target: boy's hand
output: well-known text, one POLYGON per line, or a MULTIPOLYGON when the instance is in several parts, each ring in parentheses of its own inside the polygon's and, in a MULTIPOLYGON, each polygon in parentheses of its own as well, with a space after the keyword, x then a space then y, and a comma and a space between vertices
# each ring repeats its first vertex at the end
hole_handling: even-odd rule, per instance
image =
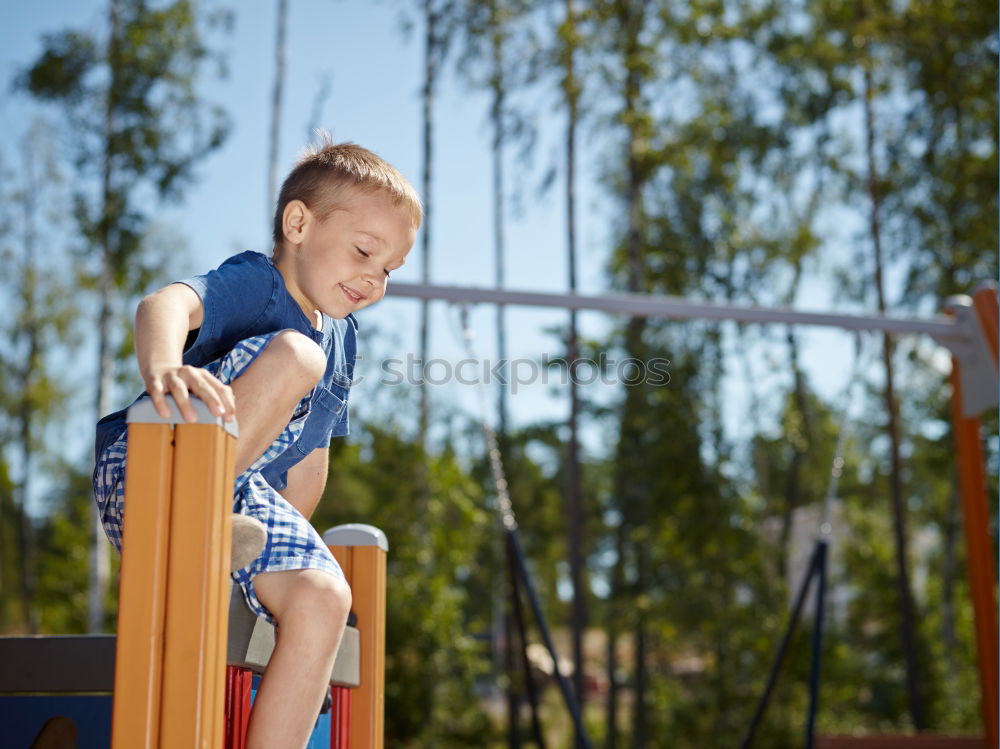
POLYGON ((196 396, 205 403, 212 412, 230 422, 235 418, 235 399, 231 388, 220 381, 205 369, 186 365, 165 368, 161 371, 152 370, 145 379, 146 388, 158 413, 168 419, 171 413, 165 397, 168 393, 173 396, 186 422, 197 422, 197 415, 190 399, 191 394, 196 396))

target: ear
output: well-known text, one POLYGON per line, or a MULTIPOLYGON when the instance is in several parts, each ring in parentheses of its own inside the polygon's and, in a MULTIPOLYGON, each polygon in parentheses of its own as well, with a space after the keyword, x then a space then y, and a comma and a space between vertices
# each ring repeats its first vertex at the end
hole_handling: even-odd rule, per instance
POLYGON ((305 204, 300 200, 294 200, 287 202, 282 215, 282 226, 284 238, 292 245, 298 245, 303 241, 306 226, 310 218, 310 214, 305 204))

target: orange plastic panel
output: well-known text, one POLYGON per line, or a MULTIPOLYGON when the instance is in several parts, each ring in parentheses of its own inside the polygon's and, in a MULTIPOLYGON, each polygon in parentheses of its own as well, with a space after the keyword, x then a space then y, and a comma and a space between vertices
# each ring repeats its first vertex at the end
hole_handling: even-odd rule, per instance
POLYGON ((159 746, 163 749, 213 749, 222 745, 224 705, 224 639, 228 620, 227 597, 222 585, 226 576, 231 535, 232 489, 232 452, 225 443, 231 439, 216 425, 185 424, 176 426, 167 591, 166 628, 159 746))
POLYGON ((350 749, 381 749, 384 745, 384 725, 385 696, 384 684, 385 662, 386 580, 387 554, 377 546, 342 547, 329 547, 343 569, 352 590, 353 607, 361 637, 360 686, 353 690, 350 701, 350 749))
POLYGON ((386 590, 386 553, 376 546, 352 548, 352 590, 353 604, 362 638, 360 673, 361 685, 351 697, 351 746, 355 749, 382 749, 384 738, 384 702, 386 590))
POLYGON ((340 565, 347 581, 350 584, 352 580, 351 565, 352 560, 351 547, 341 546, 330 546, 330 550, 340 565))
POLYGON ((172 478, 172 427, 161 424, 131 424, 129 428, 129 442, 127 455, 122 560, 119 596, 113 711, 113 749, 132 749, 155 746, 159 728, 169 521, 172 478))

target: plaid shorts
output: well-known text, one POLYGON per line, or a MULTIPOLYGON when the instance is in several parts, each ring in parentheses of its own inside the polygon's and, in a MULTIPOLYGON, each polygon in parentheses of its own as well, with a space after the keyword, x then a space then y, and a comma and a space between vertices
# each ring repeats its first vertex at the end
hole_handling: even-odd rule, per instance
MULTIPOLYGON (((323 570, 343 579, 344 575, 339 565, 318 533, 304 516, 289 503, 259 473, 294 443, 301 432, 309 412, 311 393, 301 400, 284 430, 256 461, 234 480, 234 512, 257 518, 267 529, 268 538, 264 550, 250 565, 233 573, 231 578, 238 584, 249 607, 255 613, 276 625, 274 618, 258 599, 254 590, 253 579, 259 573, 307 569, 323 570)), ((95 496, 106 534, 115 548, 121 551, 122 517, 124 503, 125 467, 128 431, 105 449, 98 459, 94 474, 95 496)), ((246 339, 237 344, 231 352, 204 367, 224 383, 229 384, 249 366, 278 332, 246 339)))

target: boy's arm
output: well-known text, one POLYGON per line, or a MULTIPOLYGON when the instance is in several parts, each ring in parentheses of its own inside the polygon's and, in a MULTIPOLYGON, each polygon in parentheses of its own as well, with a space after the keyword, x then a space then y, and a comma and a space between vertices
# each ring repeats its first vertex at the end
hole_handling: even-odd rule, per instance
POLYGON ((316 448, 288 471, 286 488, 281 492, 283 497, 308 519, 312 514, 320 499, 326 484, 329 461, 329 448, 316 448))
POLYGON ((137 363, 146 388, 159 414, 166 419, 171 415, 165 399, 167 392, 173 396, 187 422, 197 421, 197 417, 189 399, 190 392, 206 403, 213 412, 230 421, 235 415, 235 402, 231 389, 202 368, 183 365, 182 359, 184 344, 189 331, 202 326, 204 311, 201 300, 194 290, 183 284, 171 284, 146 297, 139 303, 136 314, 135 335, 137 363))

